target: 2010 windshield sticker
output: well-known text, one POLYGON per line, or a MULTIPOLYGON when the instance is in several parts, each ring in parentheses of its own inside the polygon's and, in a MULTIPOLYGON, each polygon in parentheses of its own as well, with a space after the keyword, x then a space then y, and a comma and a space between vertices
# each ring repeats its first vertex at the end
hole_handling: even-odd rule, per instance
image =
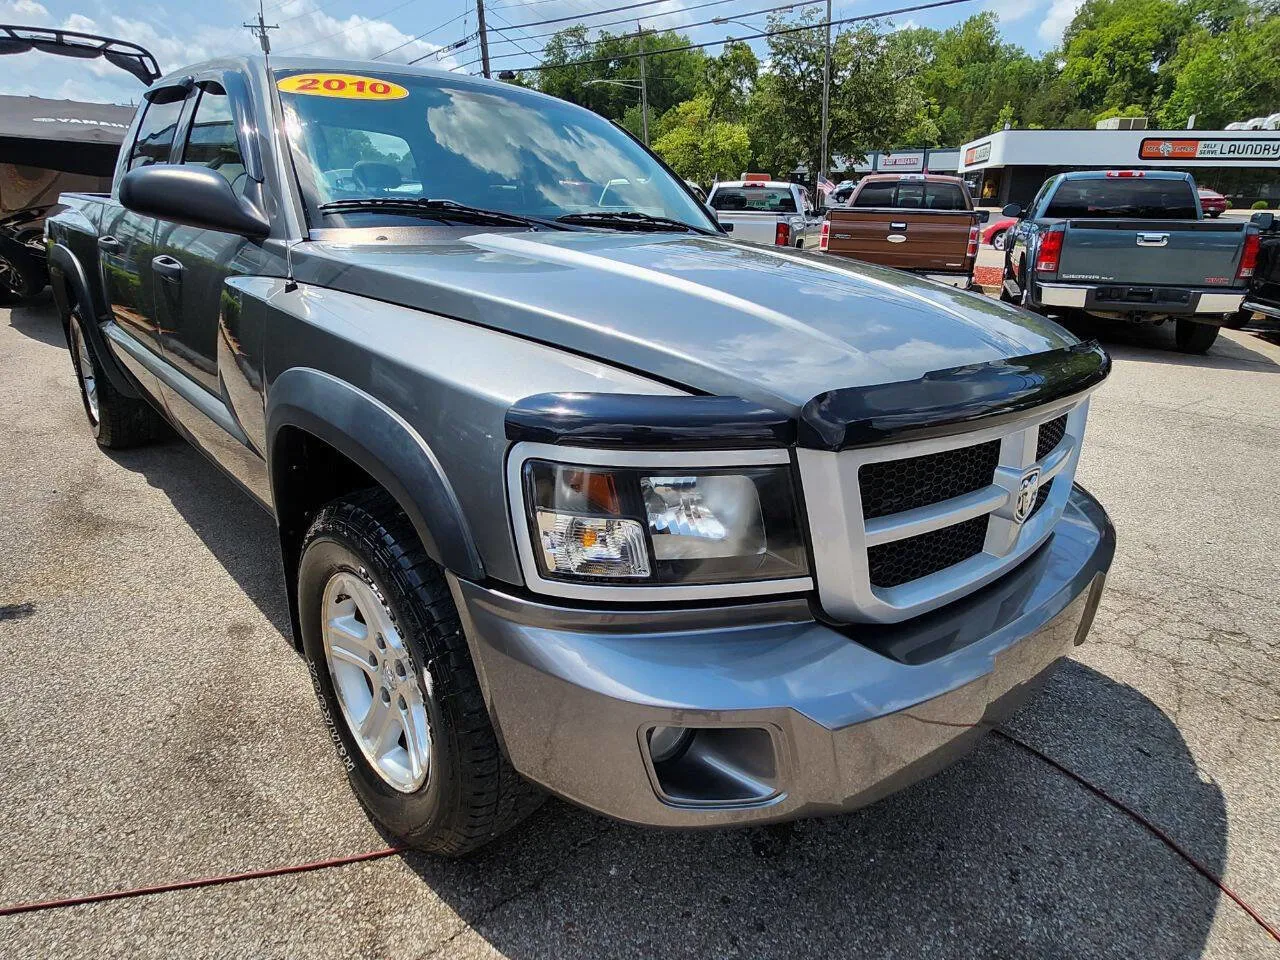
POLYGON ((394 83, 364 76, 332 73, 309 73, 289 76, 279 80, 276 85, 280 91, 286 93, 361 100, 397 100, 408 96, 408 90, 394 83))

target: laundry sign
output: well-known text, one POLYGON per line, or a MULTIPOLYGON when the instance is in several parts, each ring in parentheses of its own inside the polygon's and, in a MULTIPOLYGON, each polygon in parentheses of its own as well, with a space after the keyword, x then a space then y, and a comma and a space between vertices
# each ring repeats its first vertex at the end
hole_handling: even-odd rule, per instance
POLYGON ((1210 160, 1227 162, 1238 161, 1255 162, 1261 160, 1280 160, 1280 139, 1244 138, 1216 139, 1202 138, 1145 138, 1140 142, 1139 159, 1172 161, 1187 160, 1210 160))

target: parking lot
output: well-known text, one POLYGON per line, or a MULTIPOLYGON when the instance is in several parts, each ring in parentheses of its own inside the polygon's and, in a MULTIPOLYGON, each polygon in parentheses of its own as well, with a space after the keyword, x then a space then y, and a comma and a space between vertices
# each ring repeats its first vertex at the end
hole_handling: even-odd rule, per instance
MULTIPOLYGON (((632 829, 551 800, 516 832, 462 863, 409 854, 327 870, 0 918, 0 942, 10 956, 625 957, 1267 957, 1280 951, 1261 926, 1149 832, 1041 760, 994 736, 971 756, 935 777, 851 816, 751 831, 669 834, 632 829)), ((0 312, 0 602, 0 736, 0 906, 332 858, 386 846, 353 797, 327 743, 303 661, 292 651, 271 520, 182 441, 110 455, 97 450, 83 416, 61 332, 49 300, 0 312)), ((1117 365, 1094 402, 1079 478, 1112 512, 1120 545, 1093 634, 1010 725, 1012 732, 1145 815, 1273 923, 1280 922, 1280 606, 1276 581, 1280 563, 1280 346, 1256 332, 1226 331, 1206 357, 1174 353, 1170 329, 1079 329, 1103 338, 1117 365)))

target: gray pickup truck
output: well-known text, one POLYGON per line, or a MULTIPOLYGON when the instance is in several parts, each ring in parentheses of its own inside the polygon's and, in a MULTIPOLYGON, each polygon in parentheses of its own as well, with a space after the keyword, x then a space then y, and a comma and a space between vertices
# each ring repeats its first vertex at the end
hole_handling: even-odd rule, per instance
POLYGON ((1257 229, 1246 222, 1203 220, 1195 182, 1189 174, 1160 171, 1126 170, 1066 172, 1046 180, 1026 210, 1011 204, 1002 213, 1019 219, 1006 236, 1002 299, 1042 312, 1082 311, 1103 318, 1155 323, 1175 321, 1176 346, 1185 352, 1205 353, 1242 303, 1256 254, 1257 229))
POLYGON ((617 819, 669 828, 740 825, 848 810, 902 787, 962 753, 1088 633, 1115 545, 1106 512, 1074 482, 1091 395, 1110 370, 1105 352, 1024 310, 881 268, 737 242, 638 141, 589 111, 515 86, 409 67, 280 57, 217 61, 187 68, 152 85, 126 139, 110 194, 68 194, 47 227, 53 285, 89 423, 101 447, 129 446, 177 430, 275 517, 296 641, 309 667, 328 734, 358 796, 379 826, 421 849, 461 855, 515 824, 546 790, 617 819))

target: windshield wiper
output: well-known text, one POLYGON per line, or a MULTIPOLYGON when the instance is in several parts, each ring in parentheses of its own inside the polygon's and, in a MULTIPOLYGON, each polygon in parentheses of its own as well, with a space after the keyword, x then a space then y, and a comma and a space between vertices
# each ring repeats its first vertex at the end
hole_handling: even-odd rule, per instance
POLYGON ((652 215, 637 211, 611 211, 609 212, 584 212, 565 215, 556 218, 556 222, 606 227, 622 230, 665 232, 678 232, 692 231, 714 236, 714 231, 697 227, 679 220, 652 215))
POLYGON ((417 215, 439 220, 498 225, 542 227, 563 231, 570 228, 551 220, 492 210, 468 205, 447 199, 423 198, 371 197, 335 200, 319 205, 320 213, 329 214, 356 212, 384 212, 417 215))

